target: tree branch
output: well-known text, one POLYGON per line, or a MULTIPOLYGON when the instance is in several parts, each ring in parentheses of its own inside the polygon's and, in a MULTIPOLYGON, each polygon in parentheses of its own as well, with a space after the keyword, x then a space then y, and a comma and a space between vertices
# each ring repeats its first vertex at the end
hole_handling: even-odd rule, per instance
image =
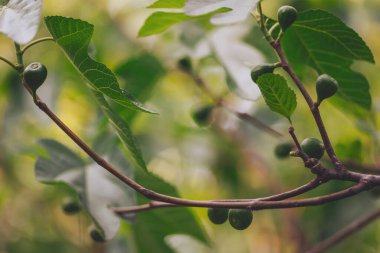
POLYGON ((322 184, 327 182, 328 180, 318 177, 308 183, 302 186, 286 192, 275 195, 273 195, 268 197, 260 198, 261 201, 278 201, 291 198, 302 194, 312 190, 316 188, 322 184))
POLYGON ((313 101, 308 92, 301 81, 296 74, 293 69, 290 65, 284 53, 281 48, 281 44, 278 42, 272 42, 271 44, 277 53, 280 59, 282 64, 282 68, 287 72, 294 82, 302 94, 308 105, 313 116, 319 131, 325 147, 326 152, 337 169, 342 169, 344 166, 337 157, 333 148, 325 127, 318 108, 313 101))
POLYGON ((378 210, 365 217, 358 219, 339 231, 335 234, 324 241, 320 243, 313 248, 306 252, 309 253, 321 253, 335 246, 343 240, 346 239, 353 234, 356 233, 372 222, 379 218, 380 218, 380 210, 378 210))

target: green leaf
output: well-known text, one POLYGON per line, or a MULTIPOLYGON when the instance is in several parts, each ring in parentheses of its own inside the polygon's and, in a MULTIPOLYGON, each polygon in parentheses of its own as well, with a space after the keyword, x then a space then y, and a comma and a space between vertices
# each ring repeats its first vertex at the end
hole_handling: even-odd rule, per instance
POLYGON ((354 60, 362 60, 374 63, 374 58, 369 48, 356 32, 347 26, 337 17, 327 12, 320 10, 308 10, 310 11, 300 12, 297 20, 286 32, 282 40, 282 45, 290 63, 300 73, 305 65, 312 67, 320 74, 325 73, 335 78, 339 83, 339 88, 338 95, 340 99, 344 99, 346 103, 343 103, 334 98, 332 101, 336 100, 335 105, 346 110, 351 111, 351 107, 347 106, 347 102, 357 105, 366 110, 371 110, 371 99, 368 82, 363 75, 352 70, 350 68, 354 60))
POLYGON ((126 82, 127 88, 130 93, 140 101, 146 101, 150 96, 155 86, 161 77, 165 74, 165 70, 159 59, 153 55, 148 53, 141 53, 129 59, 116 68, 115 72, 120 78, 126 82))
MULTIPOLYGON (((115 215, 109 208, 109 206, 126 206, 135 205, 135 192, 107 171, 94 162, 90 162, 84 161, 80 158, 72 151, 63 145, 53 140, 40 140, 40 144, 48 154, 48 158, 39 157, 35 165, 35 174, 38 181, 49 184, 64 184, 77 192, 80 200, 91 216, 94 222, 101 230, 104 234, 106 239, 108 240, 115 236, 118 231, 120 224, 120 218, 115 215)), ((127 162, 116 148, 112 148, 108 153, 106 159, 118 168, 124 168, 120 171, 126 175, 131 176, 131 171, 127 162)))
MULTIPOLYGON (((145 252, 166 253, 175 252, 169 248, 165 242, 165 237, 175 234, 182 234, 189 235, 207 244, 208 240, 205 234, 189 208, 166 208, 154 210, 137 214, 133 229, 135 235, 138 252, 145 252)), ((149 174, 142 172, 136 172, 136 180, 141 184, 155 191, 175 197, 179 197, 179 195, 175 188, 158 177, 149 173, 149 174)), ((146 198, 138 197, 139 204, 143 204, 146 203, 146 198)))
POLYGON ((149 8, 183 8, 185 5, 186 0, 159 0, 155 2, 151 5, 147 7, 149 8))
POLYGON ((128 124, 116 113, 115 113, 106 100, 103 94, 95 90, 92 90, 97 101, 101 108, 103 112, 111 123, 114 129, 116 130, 119 137, 122 142, 126 147, 129 151, 131 155, 139 166, 145 170, 147 170, 146 165, 141 152, 135 140, 128 124))
POLYGON ((131 109, 152 113, 153 112, 143 107, 144 106, 120 88, 116 78, 110 69, 103 64, 95 61, 88 55, 88 48, 94 29, 93 25, 81 20, 56 16, 45 17, 45 21, 48 29, 54 39, 66 54, 68 58, 77 69, 93 88, 119 103, 131 109))
POLYGON ((159 12, 155 12, 148 17, 139 32, 139 37, 143 37, 161 33, 165 31, 175 24, 185 21, 193 19, 194 18, 184 15, 186 14, 181 13, 159 12))
POLYGON ((195 20, 202 21, 206 20, 208 21, 210 17, 216 14, 230 11, 230 8, 221 8, 212 12, 203 15, 195 16, 187 16, 186 14, 177 12, 156 12, 150 15, 146 20, 142 27, 139 31, 139 37, 143 37, 152 35, 162 33, 168 29, 172 26, 178 23, 190 20, 195 20))
POLYGON ((290 117, 296 108, 297 104, 295 92, 289 88, 287 82, 281 75, 273 74, 265 74, 261 75, 257 81, 257 83, 264 98, 266 103, 272 111, 276 112, 286 117, 290 121, 290 117))

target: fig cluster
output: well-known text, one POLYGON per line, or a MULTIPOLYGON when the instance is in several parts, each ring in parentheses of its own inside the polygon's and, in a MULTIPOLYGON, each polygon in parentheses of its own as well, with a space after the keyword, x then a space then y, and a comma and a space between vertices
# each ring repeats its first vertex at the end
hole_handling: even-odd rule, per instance
POLYGON ((253 218, 253 214, 251 210, 247 209, 236 209, 216 208, 209 208, 208 211, 208 217, 211 222, 218 225, 225 223, 228 220, 230 224, 234 229, 239 230, 243 230, 249 227, 252 222, 253 218))

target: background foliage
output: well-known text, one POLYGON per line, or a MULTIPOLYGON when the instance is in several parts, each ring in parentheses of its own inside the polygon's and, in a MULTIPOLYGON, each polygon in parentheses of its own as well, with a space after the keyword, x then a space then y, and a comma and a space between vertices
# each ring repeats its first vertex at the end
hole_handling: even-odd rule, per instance
MULTIPOLYGON (((191 41, 180 26, 192 27, 190 22, 172 28, 162 35, 137 39, 138 32, 147 16, 154 11, 145 8, 152 1, 98 1, 92 0, 81 2, 68 0, 63 3, 46 0, 44 4, 43 16, 54 15, 70 16, 88 21, 96 26, 92 42, 96 49, 92 54, 116 72, 120 84, 151 109, 160 113, 155 115, 127 111, 114 103, 113 108, 132 123, 132 130, 139 143, 149 170, 174 185, 183 197, 202 199, 259 197, 295 187, 312 177, 298 160, 276 160, 273 154, 273 147, 281 141, 249 126, 222 109, 215 111, 212 127, 200 129, 192 120, 191 113, 196 109, 211 102, 194 84, 192 79, 176 68, 177 59, 189 53, 181 44, 185 41, 191 46, 191 41)), ((158 222, 161 210, 141 214, 157 226, 156 231, 146 231, 138 216, 134 225, 123 223, 118 237, 104 245, 94 245, 87 236, 87 228, 90 222, 86 215, 65 216, 60 207, 63 198, 71 193, 67 189, 43 185, 37 182, 33 172, 34 162, 41 152, 37 140, 41 138, 52 138, 68 146, 81 157, 86 157, 65 135, 34 107, 8 66, 1 64, 0 69, 0 146, 0 252, 14 253, 25 252, 50 252, 53 247, 58 252, 119 252, 134 251, 137 247, 131 236, 138 240, 156 241, 164 238, 174 252, 295 252, 299 244, 312 245, 327 237, 349 222, 379 205, 369 192, 343 201, 322 206, 288 210, 265 211, 254 213, 254 223, 247 231, 237 232, 228 226, 216 227, 207 221, 205 209, 193 209, 209 240, 209 244, 181 235, 163 237, 184 228, 191 230, 191 224, 176 224, 158 222), (132 236, 134 227, 139 231, 132 236)), ((49 78, 39 93, 66 123, 89 143, 95 143, 100 134, 111 132, 106 122, 85 86, 84 82, 57 47, 47 43, 25 53, 26 62, 39 60, 49 68, 49 78)), ((374 53, 375 61, 380 62, 380 40, 377 32, 380 28, 379 3, 375 0, 329 1, 325 0, 285 1, 266 0, 264 4, 265 13, 274 18, 279 6, 286 3, 303 10, 310 8, 323 8, 340 17, 361 35, 374 53)), ((368 123, 343 113, 328 103, 324 103, 321 113, 340 157, 377 164, 379 155, 379 129, 369 127, 368 123)), ((379 252, 379 224, 375 223, 330 252, 379 252)), ((226 98, 232 106, 256 116, 286 135, 287 121, 269 111, 261 98, 257 103, 243 102, 231 93, 226 98)), ((216 94, 228 93, 224 79, 224 71, 212 58, 198 63, 201 75, 216 94)), ((352 68, 364 74, 369 81, 373 102, 373 113, 370 118, 376 122, 379 116, 379 66, 356 61, 352 68)), ((301 101, 291 118, 300 138, 318 136, 305 102, 301 101)), ((13 59, 13 44, 2 35, 0 41, 0 54, 13 59)), ((324 185, 310 196, 329 192, 344 187, 341 183, 324 185)), ((251 43, 267 52, 268 61, 273 60, 273 53, 257 38, 247 38, 251 43)), ((316 74, 308 70, 303 79, 313 93, 316 74)), ((49 33, 43 24, 38 35, 44 36, 49 33)), ((147 248, 139 252, 154 252, 147 248)), ((195 40, 196 31, 190 37, 195 40)))

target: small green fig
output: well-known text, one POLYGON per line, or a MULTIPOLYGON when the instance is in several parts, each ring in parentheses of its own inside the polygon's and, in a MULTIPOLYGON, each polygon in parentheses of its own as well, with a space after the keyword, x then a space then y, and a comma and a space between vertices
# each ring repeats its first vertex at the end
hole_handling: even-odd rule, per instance
POLYGON ((97 228, 95 226, 91 226, 89 230, 89 234, 91 238, 94 242, 100 243, 105 242, 105 237, 103 233, 97 228))
POLYGON ((207 105, 207 106, 202 107, 195 111, 192 115, 193 120, 197 123, 197 125, 201 127, 205 127, 211 124, 212 118, 212 112, 215 106, 211 105, 207 105))
POLYGON ((193 68, 192 65, 191 59, 188 57, 184 57, 179 60, 178 61, 178 66, 182 71, 187 72, 191 72, 193 68))
POLYGON ((336 93, 339 87, 338 83, 335 79, 330 76, 326 74, 323 74, 318 77, 316 84, 316 90, 318 98, 317 103, 320 104, 323 100, 332 96, 336 93))
POLYGON ((36 62, 29 64, 25 69, 23 73, 23 74, 25 82, 31 90, 35 93, 38 88, 43 84, 46 79, 47 75, 47 68, 42 64, 38 62, 36 62))
POLYGON ((70 215, 76 214, 77 213, 81 210, 81 206, 79 202, 74 199, 70 198, 65 198, 62 205, 62 210, 63 210, 65 214, 70 215))
POLYGON ((218 225, 221 224, 222 224, 227 221, 228 217, 229 209, 223 208, 208 208, 208 212, 207 212, 209 220, 213 223, 218 225))
POLYGON ((238 230, 243 230, 249 227, 252 222, 253 218, 253 215, 251 210, 245 209, 231 209, 229 212, 229 222, 233 228, 237 229, 238 230))
POLYGON ((269 73, 273 73, 273 72, 276 67, 275 65, 271 64, 263 64, 255 67, 251 72, 251 77, 254 82, 257 82, 258 79, 261 75, 269 73))
POLYGON ((321 141, 315 138, 307 138, 302 141, 301 146, 302 151, 310 157, 313 158, 320 160, 324 154, 324 150, 323 145, 321 141))
POLYGON ((278 21, 283 31, 284 31, 296 21, 298 14, 298 12, 294 7, 285 5, 279 8, 278 13, 278 21))
POLYGON ((292 143, 286 142, 284 143, 278 144, 275 148, 274 152, 277 158, 282 159, 288 158, 290 153, 293 149, 294 145, 292 143))

